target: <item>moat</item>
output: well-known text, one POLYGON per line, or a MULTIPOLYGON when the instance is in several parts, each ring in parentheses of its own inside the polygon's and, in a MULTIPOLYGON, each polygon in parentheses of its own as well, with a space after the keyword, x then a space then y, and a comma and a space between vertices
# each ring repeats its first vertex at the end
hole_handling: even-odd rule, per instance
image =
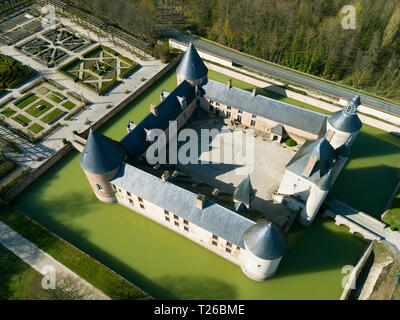
MULTIPOLYGON (((345 265, 355 265, 366 244, 360 236, 349 234, 346 227, 337 227, 333 221, 318 216, 313 226, 307 229, 295 224, 288 234, 289 248, 280 265, 279 271, 273 279, 260 283, 248 279, 238 267, 179 235, 121 206, 100 203, 95 197, 79 165, 79 154, 74 151, 50 170, 19 197, 14 204, 17 209, 36 220, 50 230, 105 264, 158 299, 338 299, 342 291, 342 279, 347 275, 340 272, 345 265)), ((364 127, 352 149, 351 160, 337 181, 330 195, 374 216, 379 217, 398 180, 400 164, 400 139, 375 129, 364 127)), ((148 112, 149 105, 158 103, 161 89, 172 90, 176 85, 175 70, 172 70, 130 106, 99 130, 118 141, 126 134, 126 125, 130 119, 137 124, 148 112)), ((210 72, 210 78, 226 81, 224 76, 210 72)), ((234 80, 234 85, 248 89, 252 87, 234 80)))

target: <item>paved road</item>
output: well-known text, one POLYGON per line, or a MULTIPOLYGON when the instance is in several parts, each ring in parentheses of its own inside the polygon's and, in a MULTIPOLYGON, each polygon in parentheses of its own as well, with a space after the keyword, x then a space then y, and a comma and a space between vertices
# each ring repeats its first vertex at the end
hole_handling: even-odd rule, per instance
MULTIPOLYGON (((235 63, 269 75, 291 83, 305 87, 340 98, 342 97, 348 99, 352 98, 356 92, 351 90, 346 89, 312 78, 305 76, 271 65, 264 63, 248 57, 197 39, 192 39, 193 44, 198 48, 211 53, 231 60, 235 63)), ((362 103, 382 110, 400 116, 400 106, 395 105, 366 95, 360 94, 362 99, 362 103)), ((175 30, 163 26, 159 26, 161 32, 167 37, 186 43, 190 42, 190 37, 175 30)))

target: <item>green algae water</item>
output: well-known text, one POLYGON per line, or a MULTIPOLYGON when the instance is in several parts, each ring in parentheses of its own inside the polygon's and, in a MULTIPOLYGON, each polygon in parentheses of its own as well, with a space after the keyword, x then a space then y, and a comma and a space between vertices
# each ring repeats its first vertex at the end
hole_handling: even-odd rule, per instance
MULTIPOLYGON (((318 217, 312 227, 306 229, 294 223, 288 235, 289 248, 279 267, 277 274, 273 279, 260 283, 248 279, 237 266, 183 237, 117 204, 103 204, 96 199, 79 165, 79 154, 74 151, 58 163, 26 190, 14 203, 15 208, 34 219, 47 228, 95 258, 140 287, 157 299, 338 299, 342 292, 343 266, 356 264, 365 246, 365 242, 359 236, 349 234, 346 227, 337 227, 332 220, 318 217)), ((400 164, 399 139, 368 128, 358 138, 352 150, 352 160, 341 175, 331 193, 335 197, 376 216, 381 213, 395 186, 400 164)), ((138 123, 149 111, 149 104, 158 104, 161 88, 171 92, 177 84, 174 69, 159 81, 154 86, 102 128, 103 133, 117 140, 125 136, 128 119, 138 123)), ((234 86, 252 90, 250 85, 234 80, 234 86)), ((224 75, 210 73, 210 78, 225 81, 224 75)))

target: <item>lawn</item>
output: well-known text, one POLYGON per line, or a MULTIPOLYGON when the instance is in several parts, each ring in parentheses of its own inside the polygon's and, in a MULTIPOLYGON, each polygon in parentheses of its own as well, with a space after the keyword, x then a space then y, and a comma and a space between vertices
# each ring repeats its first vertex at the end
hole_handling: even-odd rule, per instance
POLYGON ((38 99, 38 98, 35 94, 31 95, 25 99, 21 101, 16 104, 15 104, 18 108, 22 109, 29 105, 30 104, 38 99))
POLYGON ((43 87, 40 87, 37 91, 39 94, 44 95, 46 95, 49 91, 50 93, 50 89, 47 88, 42 86, 43 87))
POLYGON ((14 109, 8 108, 4 110, 0 113, 3 115, 8 118, 12 116, 17 112, 13 110, 14 109))
POLYGON ((400 193, 398 193, 393 199, 391 203, 390 208, 387 212, 384 219, 384 222, 390 225, 392 229, 396 229, 400 231, 400 193))
POLYGON ((53 93, 52 93, 48 95, 49 96, 47 97, 53 101, 58 104, 59 103, 63 101, 63 99, 62 99, 53 93))
MULTIPOLYGON (((110 297, 112 299, 135 299, 146 300, 150 298, 106 267, 62 240, 52 235, 46 230, 21 214, 10 209, 0 208, 0 220, 4 222, 24 237, 29 240, 90 283, 110 297)), ((6 256, 0 252, 0 295, 5 297, 20 298, 20 295, 24 293, 28 285, 37 279, 26 266, 21 265, 22 261, 18 263, 15 262, 16 259, 9 255, 6 256), (20 276, 13 276, 17 271, 20 276)))
POLYGON ((6 299, 11 300, 42 299, 45 293, 40 284, 43 278, 41 274, 36 271, 6 248, 0 245, 0 296, 6 299))
POLYGON ((42 122, 49 124, 53 122, 59 118, 63 113, 63 111, 57 108, 42 118, 41 119, 42 122))
POLYGON ((24 126, 27 126, 31 121, 31 120, 24 116, 20 114, 16 116, 13 119, 18 122, 24 126))
POLYGON ((36 123, 35 123, 29 127, 28 126, 28 130, 29 130, 36 134, 43 130, 44 128, 40 125, 36 123))
POLYGON ((52 108, 53 108, 53 105, 43 100, 40 100, 40 101, 36 103, 27 109, 26 112, 36 118, 38 117, 52 108), (39 109, 36 107, 41 106, 43 107, 39 109))
POLYGON ((69 110, 72 110, 76 105, 70 101, 66 101, 66 102, 62 104, 63 107, 69 110))

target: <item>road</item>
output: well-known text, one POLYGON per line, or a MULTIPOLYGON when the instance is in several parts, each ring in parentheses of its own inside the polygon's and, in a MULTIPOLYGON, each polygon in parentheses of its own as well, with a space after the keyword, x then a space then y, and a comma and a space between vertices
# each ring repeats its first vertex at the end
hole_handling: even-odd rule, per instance
MULTIPOLYGON (((192 38, 192 41, 195 46, 200 49, 233 61, 233 63, 261 72, 276 78, 314 90, 339 98, 351 99, 357 91, 347 89, 313 78, 303 75, 259 61, 212 44, 204 41, 192 38)), ((360 94, 363 104, 371 106, 381 110, 387 112, 400 116, 400 106, 378 99, 366 95, 360 94)), ((190 37, 173 29, 162 26, 159 26, 161 32, 168 37, 185 43, 189 43, 190 37)))

